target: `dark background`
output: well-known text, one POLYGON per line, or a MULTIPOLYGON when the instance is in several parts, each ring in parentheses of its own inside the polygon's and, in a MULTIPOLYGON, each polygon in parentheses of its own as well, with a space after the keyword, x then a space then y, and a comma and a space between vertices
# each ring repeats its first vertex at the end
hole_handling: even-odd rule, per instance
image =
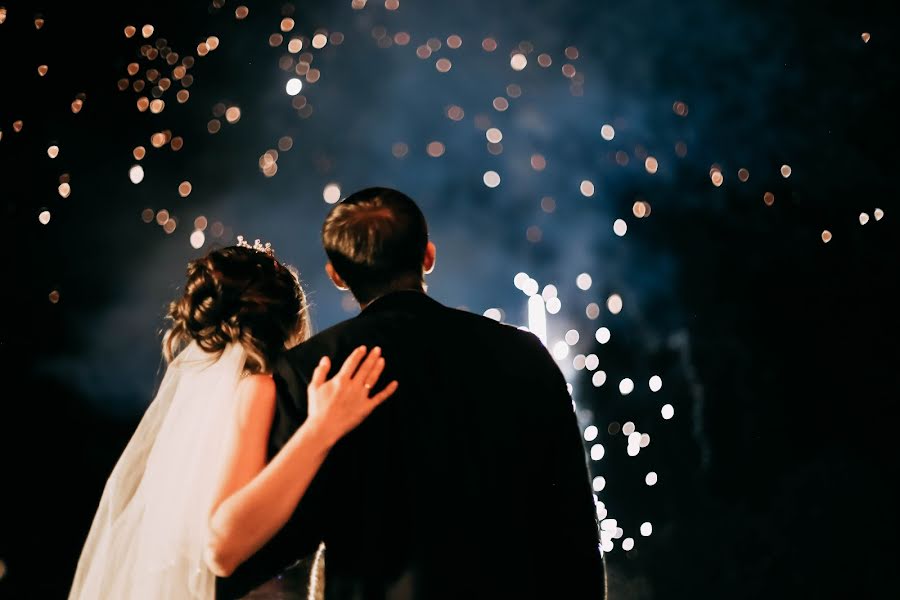
POLYGON ((166 302, 177 293, 186 260, 241 235, 272 241, 280 257, 297 266, 311 296, 318 330, 353 314, 354 308, 324 278, 317 230, 328 209, 321 190, 333 181, 346 193, 373 183, 401 188, 421 203, 440 253, 429 291, 440 301, 480 313, 497 307, 511 325, 527 324, 526 296, 512 284, 518 271, 558 288, 563 309, 548 318, 550 348, 573 328, 581 339, 559 364, 569 378, 582 426, 597 425, 606 453, 591 469, 607 481, 598 496, 635 548, 608 552, 611 598, 881 597, 893 588, 897 551, 896 439, 898 255, 892 231, 897 192, 897 26, 889 4, 722 1, 402 2, 396 12, 373 0, 358 11, 349 2, 249 3, 249 17, 235 20, 236 2, 218 8, 204 1, 99 3, 0 2, 8 11, 0 29, 0 182, 4 233, 2 449, 0 597, 64 597, 105 479, 147 404, 160 377, 159 342, 166 302), (159 114, 136 111, 137 92, 115 88, 130 62, 140 63, 139 79, 153 65, 168 77, 172 67, 140 57, 139 48, 160 38, 181 57, 196 56, 189 101, 176 103, 177 80, 163 96, 167 107, 159 114), (322 77, 302 90, 313 112, 303 117, 291 104, 279 60, 296 34, 322 77), (260 173, 258 161, 284 135, 294 140, 271 179, 260 173), (206 126, 217 103, 241 108, 241 120, 212 135, 206 126), (597 389, 572 357, 596 352, 609 381, 597 389), (617 426, 630 421, 652 441, 633 458, 617 426), (140 219, 146 208, 168 210, 178 221, 172 234, 140 219), (135 186, 127 178, 135 145, 146 146, 144 181, 135 186), (150 135, 167 128, 185 140, 181 151, 150 146, 150 135), (319 28, 344 34, 343 43, 313 50, 308 41, 319 28), (503 131, 503 152, 495 156, 486 146, 483 118, 503 131), (412 36, 408 46, 378 47, 378 27, 412 36), (510 69, 510 53, 525 40, 533 46, 523 72, 510 69), (267 43, 286 14, 297 22, 279 48, 267 43), (190 246, 194 218, 208 218, 203 248, 190 246), (197 56, 197 45, 213 34, 222 42, 209 56, 197 56), (416 49, 433 37, 443 45, 427 59, 416 58, 416 49), (625 309, 613 315, 603 305, 611 293, 621 294, 625 309), (652 205, 650 217, 635 219, 631 206, 639 199, 652 205), (56 192, 60 175, 70 174, 72 193, 65 200, 56 192), (501 173, 501 186, 490 190, 481 180, 488 169, 501 173), (425 152, 429 141, 442 141, 447 151, 436 159, 425 152), (591 289, 579 291, 574 282, 582 271, 592 275, 591 289), (599 326, 612 330, 608 345, 593 341, 599 326), (533 152, 547 157, 540 173, 528 165, 533 152), (617 383, 629 376, 636 391, 623 397, 617 383), (450 104, 466 111, 459 123, 446 118, 450 104), (660 162, 655 175, 643 168, 647 153, 660 162), (589 301, 603 307, 596 321, 584 313, 589 301), (585 178, 597 187, 589 199, 578 192, 585 178), (709 178, 713 164, 725 175, 719 188, 709 178), (623 238, 612 233, 618 217, 629 225, 623 238), (599 136, 605 122, 616 127, 613 141, 599 136), (498 95, 510 100, 504 113, 491 107, 498 95), (69 106, 79 92, 87 95, 76 115, 69 106), (663 388, 653 394, 646 383, 660 374, 663 388), (398 141, 409 145, 403 159, 391 154, 398 141), (435 60, 450 58, 450 72, 437 72, 435 60), (499 43, 494 53, 480 47, 489 35, 499 43), (185 179, 194 187, 185 199, 176 190, 185 179), (552 214, 540 208, 545 195, 556 200, 552 214), (463 37, 460 49, 447 48, 451 33, 463 37), (671 421, 659 416, 664 403, 676 409, 671 421), (553 66, 540 68, 536 55, 547 52, 553 66), (648 470, 660 474, 654 487, 643 484, 648 470), (578 72, 570 81, 560 70, 567 62, 578 72), (147 22, 156 28, 149 41, 139 31, 147 22), (521 97, 507 96, 508 84, 520 85, 521 97), (687 103, 687 116, 675 114, 674 102, 687 103), (651 537, 638 533, 643 522, 653 523, 651 537), (128 23, 139 28, 133 39, 122 34, 128 23))

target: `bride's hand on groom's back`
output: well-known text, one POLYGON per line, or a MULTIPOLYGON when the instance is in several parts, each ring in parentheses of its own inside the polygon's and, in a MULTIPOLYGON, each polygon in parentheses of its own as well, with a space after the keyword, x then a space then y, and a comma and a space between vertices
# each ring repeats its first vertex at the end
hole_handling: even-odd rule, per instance
POLYGON ((377 394, 370 395, 385 367, 385 360, 381 355, 381 349, 377 347, 366 353, 366 347, 362 346, 352 352, 344 362, 339 372, 330 379, 326 379, 331 367, 331 360, 327 357, 323 357, 313 373, 308 389, 308 425, 316 427, 333 444, 358 425, 378 406, 393 394, 398 386, 398 381, 393 381, 377 394))

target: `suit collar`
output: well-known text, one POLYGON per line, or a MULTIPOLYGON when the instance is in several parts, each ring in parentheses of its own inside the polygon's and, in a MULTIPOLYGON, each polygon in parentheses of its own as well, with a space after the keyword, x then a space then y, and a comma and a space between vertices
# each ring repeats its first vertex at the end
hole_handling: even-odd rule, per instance
POLYGON ((418 290, 402 290, 390 292, 377 298, 371 302, 361 311, 360 316, 369 314, 373 314, 387 310, 413 311, 442 306, 437 301, 429 297, 425 292, 418 290))

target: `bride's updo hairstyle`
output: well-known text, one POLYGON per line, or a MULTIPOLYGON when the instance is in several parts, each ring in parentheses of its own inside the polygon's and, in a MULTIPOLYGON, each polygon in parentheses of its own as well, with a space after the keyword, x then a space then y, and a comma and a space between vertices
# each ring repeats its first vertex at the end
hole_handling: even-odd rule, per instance
POLYGON ((204 257, 191 261, 187 269, 187 280, 182 296, 171 302, 167 316, 172 323, 163 340, 163 349, 166 359, 171 361, 180 350, 192 341, 208 353, 220 354, 229 343, 241 343, 247 353, 246 369, 253 373, 269 372, 278 352, 309 337, 310 328, 305 295, 295 274, 276 260, 268 247, 250 247, 240 238, 239 245, 212 251, 204 257))

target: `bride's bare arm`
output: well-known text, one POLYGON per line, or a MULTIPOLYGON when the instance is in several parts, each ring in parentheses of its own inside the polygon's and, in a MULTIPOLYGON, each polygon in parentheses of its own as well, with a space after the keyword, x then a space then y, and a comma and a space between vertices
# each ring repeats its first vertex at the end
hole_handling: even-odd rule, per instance
POLYGON ((287 522, 333 445, 345 434, 354 428, 397 389, 397 382, 393 382, 375 396, 368 397, 385 366, 378 347, 366 356, 366 348, 360 347, 348 357, 338 374, 326 381, 331 362, 324 357, 314 372, 308 390, 308 418, 273 459, 266 465, 266 451, 275 405, 275 386, 270 376, 252 376, 241 384, 238 415, 226 459, 226 467, 210 513, 210 537, 205 556, 208 567, 218 576, 225 577, 266 543, 287 522))

